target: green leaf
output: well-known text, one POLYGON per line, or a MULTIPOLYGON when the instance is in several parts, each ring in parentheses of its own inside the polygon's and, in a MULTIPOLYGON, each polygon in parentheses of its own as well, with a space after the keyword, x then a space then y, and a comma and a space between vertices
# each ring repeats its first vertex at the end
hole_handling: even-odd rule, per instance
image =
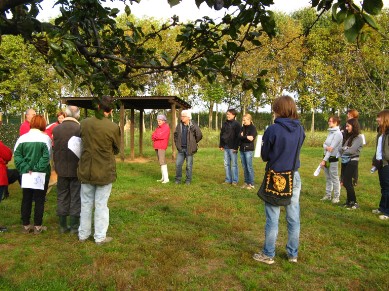
POLYGON ((52 50, 56 51, 60 51, 61 49, 62 48, 58 45, 52 42, 50 42, 49 45, 52 50))
POLYGON ((345 34, 346 39, 350 42, 355 42, 356 38, 357 40, 358 35, 358 31, 356 31, 353 29, 348 29, 350 30, 345 30, 344 34, 345 34))
POLYGON ((344 29, 347 30, 351 29, 355 23, 356 22, 355 15, 353 14, 351 14, 347 16, 344 22, 344 29))
POLYGON ((318 5, 319 1, 320 0, 312 0, 312 7, 316 7, 318 5))
POLYGON ((116 16, 119 12, 120 14, 120 10, 118 8, 115 8, 111 9, 111 10, 109 14, 111 16, 116 16))
POLYGON ((347 12, 344 10, 342 10, 338 12, 336 18, 338 24, 342 23, 344 22, 347 15, 347 12))
POLYGON ((168 2, 171 8, 172 7, 178 5, 181 1, 182 0, 168 0, 168 2))
POLYGON ((336 21, 337 21, 337 17, 338 13, 337 15, 337 10, 339 6, 339 3, 335 3, 332 7, 332 16, 335 20, 336 21))
POLYGON ((363 13, 363 17, 368 24, 375 29, 378 29, 378 26, 374 18, 371 16, 365 13, 363 13))
POLYGON ((125 12, 127 16, 131 15, 131 9, 127 4, 125 7, 125 12))
POLYGON ((355 21, 353 25, 348 29, 344 32, 346 37, 349 42, 355 42, 365 23, 361 15, 355 15, 355 21))
POLYGON ((367 13, 372 15, 376 15, 380 13, 383 7, 383 1, 381 0, 364 0, 362 6, 362 7, 367 13))
POLYGON ((255 39, 254 38, 251 42, 253 45, 258 46, 258 47, 262 45, 262 44, 259 40, 255 39))

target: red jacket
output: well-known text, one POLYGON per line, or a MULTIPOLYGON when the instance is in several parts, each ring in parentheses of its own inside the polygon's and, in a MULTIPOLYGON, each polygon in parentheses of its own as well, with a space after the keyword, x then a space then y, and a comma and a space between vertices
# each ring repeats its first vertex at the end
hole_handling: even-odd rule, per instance
POLYGON ((21 136, 29 132, 30 128, 30 123, 26 120, 21 124, 20 129, 20 136, 21 136))
POLYGON ((6 146, 0 141, 0 186, 4 186, 8 185, 7 166, 6 166, 9 161, 10 161, 12 157, 12 153, 11 149, 6 146))
POLYGON ((170 128, 168 124, 167 123, 163 123, 162 125, 157 127, 155 131, 154 132, 153 131, 152 138, 154 149, 159 149, 166 150, 168 146, 170 134, 170 128))
POLYGON ((51 139, 53 140, 53 135, 52 133, 54 128, 59 125, 59 124, 58 120, 57 122, 55 122, 47 126, 45 132, 50 138, 51 139))

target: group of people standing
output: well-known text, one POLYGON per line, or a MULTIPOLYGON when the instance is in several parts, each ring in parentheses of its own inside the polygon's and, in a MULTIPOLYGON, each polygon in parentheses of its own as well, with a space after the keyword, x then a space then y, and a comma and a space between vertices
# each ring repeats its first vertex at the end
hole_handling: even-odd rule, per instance
POLYGON ((330 200, 335 204, 340 202, 340 196, 341 184, 345 187, 347 195, 346 202, 342 205, 349 209, 359 209, 354 187, 358 184, 358 164, 361 152, 364 142, 363 136, 360 132, 360 126, 358 121, 359 113, 354 109, 349 109, 347 116, 348 119, 343 130, 340 130, 340 118, 337 116, 330 116, 328 119, 328 136, 323 144, 324 154, 320 165, 324 170, 326 178, 326 192, 321 201, 330 200), (338 169, 339 160, 341 160, 341 173, 339 179, 338 169))
MULTIPOLYGON (((365 142, 364 137, 360 131, 360 126, 358 121, 359 113, 354 108, 347 111, 347 122, 342 132, 339 127, 340 121, 339 116, 332 116, 328 118, 329 132, 327 138, 323 144, 324 152, 323 159, 320 165, 324 170, 326 177, 326 193, 321 200, 330 200, 334 203, 340 203, 340 190, 342 185, 346 188, 346 202, 342 205, 348 209, 357 209, 360 207, 358 203, 355 191, 355 187, 358 183, 358 165, 362 148, 365 142), (339 159, 341 162, 341 168, 340 179, 338 172, 338 165, 339 159)), ((376 150, 372 160, 372 173, 378 170, 379 179, 381 190, 381 197, 378 209, 371 210, 375 214, 380 214, 379 219, 384 220, 389 219, 389 167, 385 167, 389 164, 389 144, 388 140, 389 128, 389 110, 383 110, 377 114, 376 122, 378 126, 377 131, 376 150)))
MULTIPOLYGON (((69 232, 78 234, 79 241, 84 242, 92 235, 92 213, 94 207, 94 239, 97 245, 110 242, 113 238, 106 236, 109 223, 109 210, 107 206, 113 183, 116 179, 116 169, 115 156, 119 151, 120 128, 108 118, 112 112, 113 105, 111 97, 102 97, 100 101, 94 117, 87 118, 79 123, 79 109, 74 106, 68 106, 65 113, 66 117, 52 129, 53 141, 46 133, 46 121, 42 116, 27 112, 26 117, 30 129, 17 140, 14 150, 15 165, 21 175, 36 172, 45 173, 44 189, 23 188, 21 212, 23 225, 23 232, 39 234, 46 229, 42 224, 45 197, 50 175, 50 157, 53 149, 54 166, 58 176, 58 185, 57 211, 61 233, 69 232), (69 140, 76 136, 82 140, 82 149, 79 156, 69 148, 69 140), (34 224, 30 221, 33 200, 35 201, 34 224)), ((293 171, 293 182, 292 197, 289 205, 279 206, 265 202, 265 213, 266 219, 264 244, 261 251, 253 255, 254 260, 268 264, 274 263, 280 213, 281 207, 285 207, 288 232, 286 248, 289 262, 296 263, 298 258, 300 227, 300 209, 299 200, 301 188, 301 180, 298 170, 300 166, 300 150, 306 136, 300 123, 295 102, 290 96, 282 96, 275 99, 272 106, 275 122, 265 130, 262 140, 261 157, 266 163, 265 171, 271 169, 278 172, 293 171)), ((334 203, 339 203, 341 184, 345 187, 347 192, 346 207, 350 209, 359 209, 354 189, 357 179, 358 162, 363 142, 357 117, 348 118, 343 134, 339 128, 340 120, 338 116, 332 116, 328 119, 329 133, 323 145, 324 153, 321 164, 326 174, 326 194, 321 200, 330 200, 334 203), (338 163, 341 159, 341 174, 339 180, 338 163)), ((243 125, 236 121, 236 111, 230 108, 220 133, 219 149, 224 152, 224 165, 226 173, 224 183, 234 185, 238 183, 237 151, 240 150, 245 181, 242 187, 254 190, 254 174, 252 162, 257 132, 249 114, 243 115, 243 125)), ((174 132, 174 141, 178 151, 175 182, 190 184, 192 179, 193 156, 197 151, 199 142, 202 138, 202 132, 196 123, 192 121, 190 110, 182 110, 181 119, 174 132), (184 181, 182 175, 182 166, 186 159, 186 176, 184 181)), ((376 150, 372 163, 378 171, 381 190, 381 198, 378 209, 373 210, 383 220, 389 219, 389 110, 382 110, 377 116, 378 129, 376 150)), ((170 134, 170 128, 165 115, 161 114, 157 116, 158 126, 151 136, 161 169, 162 177, 159 181, 163 183, 169 182, 166 159, 166 151, 170 134)), ((0 171, 3 178, 6 168, 6 163, 12 158, 12 151, 0 143, 1 158, 0 171)), ((6 184, 5 180, 0 178, 0 197, 6 184)))
MULTIPOLYGON (((192 116, 190 110, 182 110, 180 118, 181 120, 176 127, 174 134, 174 142, 178 152, 176 160, 176 167, 175 184, 182 184, 182 167, 186 159, 186 171, 185 184, 189 186, 192 181, 193 155, 198 151, 198 144, 201 140, 203 136, 199 126, 192 120, 192 116)), ((166 159, 166 150, 168 146, 170 135, 170 126, 166 123, 167 119, 165 115, 161 114, 157 116, 157 121, 158 125, 152 135, 153 146, 155 150, 161 168, 162 178, 157 182, 168 183, 169 181, 166 159)))
MULTIPOLYGON (((254 189, 254 178, 253 159, 255 148, 255 141, 257 134, 256 128, 252 122, 252 118, 250 114, 245 114, 241 125, 236 119, 237 113, 235 109, 228 109, 226 114, 227 118, 221 127, 219 149, 224 152, 224 164, 226 177, 224 183, 236 186, 238 185, 239 177, 237 152, 240 151, 242 166, 244 173, 244 183, 242 188, 250 189, 254 189)), ((200 128, 192 119, 190 110, 183 110, 178 124, 174 132, 174 143, 177 149, 175 184, 184 182, 182 179, 182 168, 186 159, 186 171, 185 184, 188 185, 192 182, 193 162, 193 157, 198 149, 198 144, 202 138, 202 133, 200 128)), ((166 159, 166 150, 168 146, 170 135, 170 129, 165 115, 160 114, 156 117, 158 125, 152 135, 153 145, 161 168, 162 178, 157 182, 168 183, 169 181, 166 159)))
POLYGON ((224 159, 225 177, 224 184, 229 184, 237 187, 239 181, 238 158, 238 149, 240 152, 241 161, 244 174, 244 183, 242 188, 251 189, 255 189, 254 180, 253 160, 255 148, 255 140, 257 136, 257 131, 252 121, 252 118, 250 114, 245 114, 243 117, 243 126, 236 120, 237 113, 235 109, 228 109, 226 115, 227 119, 223 124, 221 129, 220 136, 219 149, 224 152, 224 159))
MULTIPOLYGON (((107 205, 113 183, 116 179, 116 166, 115 155, 119 153, 120 135, 120 128, 108 118, 113 111, 113 101, 111 97, 104 96, 100 99, 94 117, 87 118, 79 122, 80 112, 79 108, 75 106, 67 106, 66 112, 62 112, 57 115, 58 121, 48 126, 44 117, 36 114, 33 109, 27 110, 25 122, 20 127, 20 135, 14 147, 14 160, 16 168, 21 175, 44 174, 43 188, 32 185, 24 186, 22 178, 22 195, 21 216, 24 233, 39 234, 48 229, 43 224, 43 217, 45 200, 51 173, 51 156, 53 160, 53 165, 58 176, 57 187, 57 214, 59 218, 59 229, 61 233, 69 232, 78 235, 79 241, 84 242, 92 235, 92 214, 94 208, 94 240, 98 245, 110 242, 113 238, 106 236, 109 223, 109 210, 107 205), (69 143, 71 139, 76 139, 77 146, 70 148, 69 143), (31 220, 32 206, 35 202, 33 222, 31 220)), ((12 156, 11 150, 11 157, 7 154, 5 158, 8 162, 12 156)), ((1 147, 1 153, 8 153, 1 147)))

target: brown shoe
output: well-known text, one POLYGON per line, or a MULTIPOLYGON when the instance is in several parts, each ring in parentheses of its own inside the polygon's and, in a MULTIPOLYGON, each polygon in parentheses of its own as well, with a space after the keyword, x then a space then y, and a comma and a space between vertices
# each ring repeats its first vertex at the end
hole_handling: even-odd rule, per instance
POLYGON ((106 237, 103 241, 97 242, 96 241, 96 245, 100 245, 108 243, 112 241, 114 239, 111 237, 106 237))
POLYGON ((22 228, 22 233, 29 234, 27 233, 33 232, 33 226, 31 225, 23 225, 22 228))
POLYGON ((40 234, 48 229, 47 228, 46 226, 45 226, 34 226, 34 234, 40 234))

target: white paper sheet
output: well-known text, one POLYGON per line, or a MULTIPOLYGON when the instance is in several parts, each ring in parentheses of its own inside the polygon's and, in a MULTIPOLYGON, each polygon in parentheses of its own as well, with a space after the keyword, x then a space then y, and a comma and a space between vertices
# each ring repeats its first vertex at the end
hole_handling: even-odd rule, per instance
POLYGON ((261 153, 262 139, 262 135, 257 135, 256 147, 255 148, 254 157, 261 157, 261 153))
POLYGON ((363 145, 366 145, 366 141, 365 136, 366 135, 362 134, 361 135, 363 141, 363 145))
POLYGON ((45 178, 46 173, 35 172, 31 172, 31 175, 30 173, 26 173, 22 175, 22 183, 21 187, 23 188, 27 188, 34 189, 44 190, 45 178))
POLYGON ((82 142, 80 137, 73 136, 69 139, 68 144, 68 148, 79 158, 80 158, 82 150, 82 142))
POLYGON ((315 171, 313 175, 316 176, 318 176, 320 173, 321 169, 321 165, 319 163, 319 165, 315 171))

